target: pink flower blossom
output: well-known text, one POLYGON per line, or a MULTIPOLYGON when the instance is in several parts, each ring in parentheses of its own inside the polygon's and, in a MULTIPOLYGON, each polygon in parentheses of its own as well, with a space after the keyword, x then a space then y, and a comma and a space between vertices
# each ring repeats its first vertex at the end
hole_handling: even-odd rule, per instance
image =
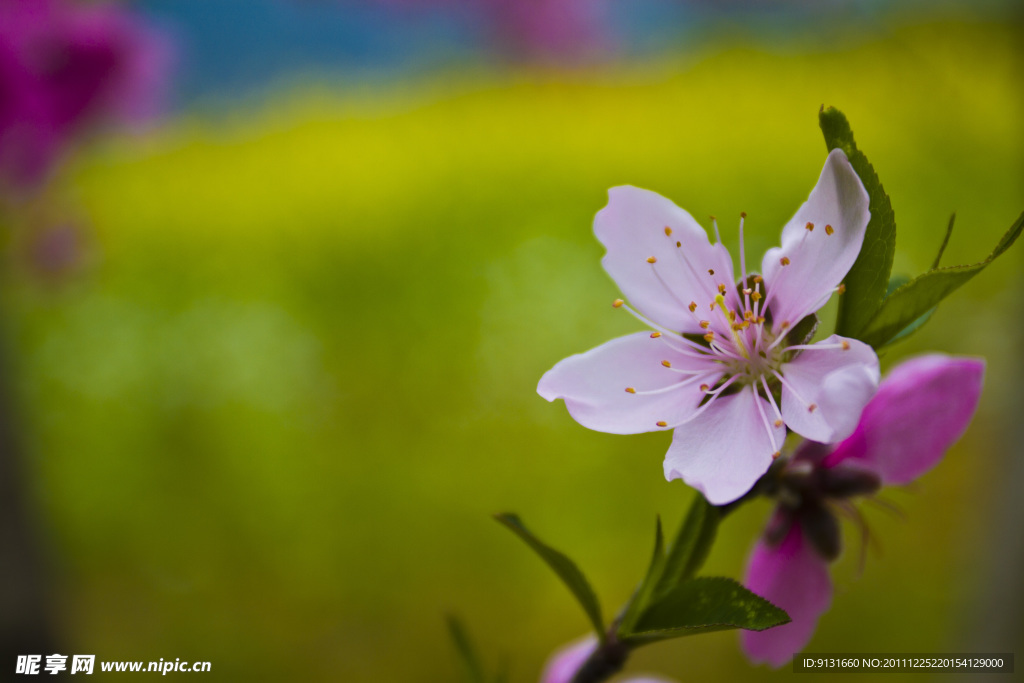
POLYGON ((747 571, 746 587, 786 610, 792 619, 791 623, 760 632, 745 631, 741 636, 744 649, 753 662, 781 666, 809 642, 819 617, 829 608, 832 590, 827 564, 840 553, 839 528, 828 502, 840 503, 849 497, 873 493, 884 484, 897 485, 909 483, 933 467, 965 430, 974 413, 981 392, 984 370, 983 360, 929 355, 910 360, 893 369, 865 409, 853 434, 833 448, 806 441, 783 468, 778 479, 779 504, 762 539, 755 545, 747 571))
MULTIPOLYGON (((571 683, 572 679, 586 660, 597 647, 597 638, 591 635, 576 641, 555 652, 548 661, 541 676, 540 683, 571 683)), ((646 676, 625 678, 621 683, 675 683, 671 680, 658 677, 646 676)))
POLYGON ((72 3, 60 0, 0 0, 0 178, 17 187, 29 187, 43 182, 69 142, 95 124, 109 120, 136 121, 155 112, 157 95, 161 91, 169 62, 168 43, 126 10, 112 5, 72 3))
POLYGON ((654 330, 622 337, 559 362, 541 378, 537 391, 549 401, 562 398, 574 420, 593 430, 622 434, 675 430, 663 467, 668 480, 680 478, 703 493, 712 504, 725 504, 745 494, 779 454, 788 428, 812 440, 831 443, 851 435, 863 408, 878 387, 878 360, 870 346, 834 335, 812 345, 793 338, 794 326, 824 306, 858 256, 870 215, 868 195, 841 149, 831 151, 811 195, 782 230, 782 245, 765 253, 760 276, 747 272, 740 221, 740 281, 736 284, 731 256, 718 237, 717 223, 714 244, 690 214, 653 192, 628 186, 610 189, 608 205, 597 214, 593 229, 608 251, 601 262, 630 303, 615 301, 654 330))

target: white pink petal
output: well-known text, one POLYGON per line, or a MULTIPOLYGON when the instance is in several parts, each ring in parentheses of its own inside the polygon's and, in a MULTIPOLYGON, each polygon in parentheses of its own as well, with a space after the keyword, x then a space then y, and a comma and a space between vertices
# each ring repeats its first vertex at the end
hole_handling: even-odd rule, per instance
POLYGON ((547 372, 539 382, 538 391, 546 400, 564 399, 569 412, 577 422, 588 428, 608 433, 629 434, 661 430, 686 421, 695 413, 707 387, 715 384, 723 374, 721 367, 685 349, 681 340, 674 344, 661 337, 653 338, 650 333, 643 332, 615 339, 587 352, 564 359, 547 372))
POLYGON ((702 492, 711 504, 726 504, 745 494, 768 468, 785 438, 785 428, 774 424, 769 415, 770 407, 750 386, 736 394, 719 397, 694 420, 676 429, 664 465, 666 480, 682 479, 689 485, 702 492))
POLYGON ((812 345, 782 367, 782 417, 792 430, 809 439, 823 443, 831 443, 844 439, 854 431, 864 407, 878 389, 879 369, 877 357, 871 347, 857 340, 832 335, 826 339, 812 345))
POLYGON ((768 292, 767 303, 777 323, 787 321, 793 325, 807 315, 821 308, 852 266, 861 250, 866 227, 870 218, 868 194, 843 152, 836 148, 829 154, 819 179, 809 197, 783 229, 781 246, 767 250, 762 263, 762 271, 768 292))
POLYGON ((731 291, 735 282, 731 257, 723 245, 710 243, 706 232, 688 212, 654 192, 630 186, 609 189, 609 202, 595 217, 594 232, 607 251, 601 262, 629 302, 641 313, 662 327, 681 332, 700 332, 699 319, 688 308, 693 301, 702 312, 707 310, 722 283, 731 291))

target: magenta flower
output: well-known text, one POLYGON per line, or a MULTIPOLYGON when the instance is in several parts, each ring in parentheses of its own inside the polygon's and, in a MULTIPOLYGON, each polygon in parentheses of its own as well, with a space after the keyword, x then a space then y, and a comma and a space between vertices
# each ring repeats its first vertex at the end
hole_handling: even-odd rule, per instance
MULTIPOLYGON (((597 646, 597 640, 595 636, 591 635, 574 642, 555 652, 548 661, 541 676, 540 683, 571 683, 572 679, 597 646)), ((640 676, 624 679, 621 683, 675 683, 667 679, 649 676, 640 676)))
POLYGON ((806 441, 782 469, 776 483, 779 504, 762 539, 755 546, 748 566, 746 587, 785 609, 792 619, 791 623, 760 632, 745 631, 741 636, 744 649, 753 662, 781 666, 808 644, 820 615, 828 609, 832 593, 827 564, 840 553, 839 528, 829 504, 844 505, 847 498, 875 493, 882 485, 903 485, 930 470, 965 430, 975 411, 983 383, 984 361, 931 355, 910 360, 893 369, 866 407, 853 435, 833 447, 806 441))
POLYGON ((725 504, 743 495, 779 455, 788 428, 816 442, 835 442, 851 435, 864 406, 878 388, 878 360, 872 348, 862 342, 833 335, 813 345, 793 329, 827 302, 858 256, 870 216, 868 195, 841 149, 831 151, 812 194, 782 230, 782 245, 765 253, 760 276, 747 272, 740 221, 740 281, 736 284, 731 256, 718 237, 713 244, 690 214, 653 192, 628 186, 610 189, 608 205, 597 214, 593 229, 608 251, 601 262, 633 306, 617 299, 614 306, 626 309, 654 330, 622 337, 558 363, 541 378, 537 391, 549 401, 562 398, 574 420, 593 430, 620 434, 675 430, 663 467, 668 480, 680 478, 703 493, 714 504, 725 504))
POLYGON ((18 187, 30 187, 43 181, 68 144, 92 125, 110 120, 133 121, 154 113, 169 62, 168 43, 129 12, 113 5, 79 4, 57 0, 0 0, 0 177, 18 187))

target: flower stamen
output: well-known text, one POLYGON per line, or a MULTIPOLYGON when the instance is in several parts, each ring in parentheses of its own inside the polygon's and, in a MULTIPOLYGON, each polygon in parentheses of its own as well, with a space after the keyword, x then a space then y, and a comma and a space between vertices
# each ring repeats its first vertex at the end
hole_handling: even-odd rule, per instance
POLYGON ((851 346, 849 341, 844 340, 838 343, 826 344, 821 343, 815 344, 801 344, 789 346, 782 349, 782 352, 786 352, 794 350, 826 350, 841 349, 845 351, 850 350, 851 346))
POLYGON ((773 459, 777 457, 775 454, 781 452, 776 443, 773 429, 769 423, 762 404, 755 389, 751 389, 754 393, 754 399, 763 425, 767 431, 773 452, 773 459))
POLYGON ((775 427, 781 427, 784 422, 779 408, 775 401, 772 393, 767 383, 767 380, 763 374, 760 379, 765 392, 765 394, 773 409, 777 418, 774 424, 775 427))
MULTIPOLYGON (((704 380, 714 376, 719 373, 712 371, 703 370, 698 372, 692 373, 694 376, 682 380, 657 389, 639 391, 634 387, 627 387, 625 391, 631 394, 641 396, 647 396, 663 394, 681 388, 689 386, 698 381, 704 380)), ((706 384, 701 384, 702 391, 705 391, 706 384)))
POLYGON ((685 338, 679 332, 667 329, 655 323, 644 316, 620 299, 617 299, 612 307, 624 309, 639 321, 656 331, 651 334, 651 338, 661 338, 669 347, 678 352, 693 357, 701 357, 706 355, 705 350, 702 346, 685 338), (682 347, 674 345, 669 339, 683 343, 682 347))
POLYGON ((719 387, 707 393, 708 398, 707 402, 700 406, 696 411, 681 422, 673 424, 672 428, 680 426, 694 420, 698 417, 713 404, 715 399, 726 389, 739 379, 739 375, 734 375, 721 384, 719 387))
POLYGON ((792 384, 787 381, 779 372, 773 369, 772 372, 779 380, 792 394, 795 398, 807 408, 812 414, 817 407, 817 405, 806 400, 793 388, 792 384))
POLYGON ((716 218, 713 214, 710 218, 712 222, 713 228, 715 233, 716 243, 721 244, 721 240, 716 218))

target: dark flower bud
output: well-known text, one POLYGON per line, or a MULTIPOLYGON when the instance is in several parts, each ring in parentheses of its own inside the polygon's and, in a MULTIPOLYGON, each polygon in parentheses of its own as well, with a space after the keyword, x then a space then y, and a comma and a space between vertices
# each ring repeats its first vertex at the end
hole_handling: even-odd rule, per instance
POLYGON ((816 501, 808 501, 800 509, 798 514, 802 532, 821 558, 827 561, 834 561, 841 552, 841 540, 840 527, 836 518, 827 507, 816 501))
POLYGON ((882 482, 880 476, 873 471, 847 463, 842 463, 833 468, 818 468, 817 473, 817 490, 822 494, 829 497, 846 498, 873 494, 881 488, 882 482))

